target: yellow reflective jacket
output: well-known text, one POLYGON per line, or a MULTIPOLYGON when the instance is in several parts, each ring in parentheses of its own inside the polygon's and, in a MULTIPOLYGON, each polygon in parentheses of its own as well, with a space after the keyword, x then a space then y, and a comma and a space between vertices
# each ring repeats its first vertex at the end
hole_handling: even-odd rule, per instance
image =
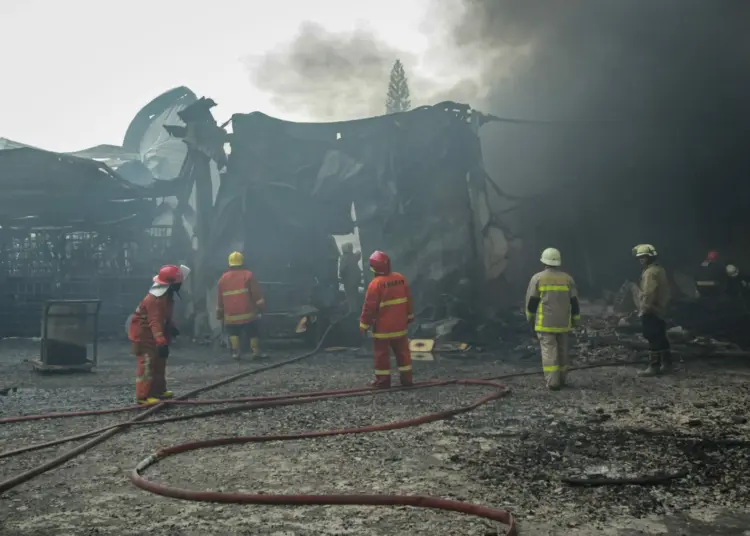
POLYGON ((566 333, 572 328, 572 321, 579 321, 579 310, 573 311, 573 302, 578 309, 576 284, 570 275, 560 270, 552 268, 547 268, 532 277, 529 284, 526 295, 526 313, 529 320, 535 316, 534 328, 537 332, 566 333), (535 312, 530 311, 538 300, 535 312))
POLYGON ((652 263, 643 269, 640 286, 639 313, 642 315, 646 313, 652 313, 663 319, 666 314, 667 308, 670 298, 670 292, 669 285, 665 269, 657 263, 652 263))

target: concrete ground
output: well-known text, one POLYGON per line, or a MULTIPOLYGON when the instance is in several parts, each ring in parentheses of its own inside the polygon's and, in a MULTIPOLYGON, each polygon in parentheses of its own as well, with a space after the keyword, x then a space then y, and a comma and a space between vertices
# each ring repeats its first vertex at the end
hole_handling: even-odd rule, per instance
MULTIPOLYGON (((164 460, 145 474, 155 481, 193 489, 300 494, 351 493, 390 493, 431 495, 508 509, 516 515, 522 535, 750 535, 750 458, 747 445, 727 440, 750 440, 747 420, 750 365, 738 361, 681 362, 680 370, 673 378, 638 379, 632 366, 600 368, 572 373, 573 389, 547 393, 539 376, 507 379, 512 394, 460 417, 408 429, 372 434, 228 447, 187 453, 164 460), (560 480, 572 476, 631 477, 685 471, 687 475, 668 484, 575 487, 560 480)), ((0 500, 0 535, 118 535, 479 535, 499 534, 495 523, 459 514, 410 508, 337 506, 269 507, 197 503, 163 498, 138 489, 128 481, 133 466, 158 448, 209 438, 331 429, 389 422, 467 404, 489 392, 480 387, 447 387, 241 413, 132 429, 60 467, 4 494, 0 500)), ((37 344, 27 341, 0 341, 0 386, 19 386, 16 392, 0 397, 0 416, 111 407, 132 403, 134 363, 125 343, 104 343, 99 370, 92 374, 44 376, 31 372, 23 360, 34 354, 37 344)), ((205 399, 357 387, 370 380, 370 355, 348 351, 323 353, 296 364, 248 378, 202 395, 205 399)), ((415 362, 416 379, 487 377, 539 367, 532 345, 492 355, 462 354, 415 362)), ((169 386, 178 394, 255 366, 231 361, 223 351, 179 344, 169 359, 169 386)), ((126 420, 125 414, 0 425, 0 452, 126 420)), ((74 443, 0 460, 0 479, 10 478, 72 448, 74 443)), ((580 348, 578 360, 591 362, 633 358, 622 350, 580 348)), ((194 408, 171 408, 164 413, 173 415, 198 411, 194 408)), ((270 361, 288 358, 294 351, 272 355, 270 361)))

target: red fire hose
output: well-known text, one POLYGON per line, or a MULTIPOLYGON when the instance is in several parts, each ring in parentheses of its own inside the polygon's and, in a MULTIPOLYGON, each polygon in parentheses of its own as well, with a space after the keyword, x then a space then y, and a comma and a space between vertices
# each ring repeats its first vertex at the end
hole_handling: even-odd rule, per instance
MULTIPOLYGON (((506 378, 542 374, 537 370, 479 380, 459 380, 422 382, 408 389, 428 388, 449 385, 483 385, 495 388, 496 392, 467 406, 427 415, 413 419, 366 427, 290 435, 230 438, 184 444, 159 451, 140 462, 130 477, 136 486, 160 495, 188 500, 232 503, 294 505, 310 504, 349 505, 398 505, 440 509, 465 513, 505 523, 509 526, 508 535, 517 535, 517 529, 512 515, 506 511, 455 501, 423 496, 371 495, 332 495, 328 496, 302 495, 297 496, 207 492, 173 488, 148 481, 140 475, 145 469, 166 457, 187 451, 226 445, 315 438, 337 435, 365 433, 399 429, 444 419, 473 410, 479 406, 508 394, 507 390, 491 380, 506 378)), ((77 435, 1 453, 0 459, 78 439, 94 437, 85 443, 37 467, 0 483, 0 494, 11 489, 72 459, 131 426, 153 425, 233 412, 309 403, 326 399, 372 395, 399 390, 347 389, 343 390, 231 399, 201 400, 184 400, 203 392, 216 388, 248 376, 300 361, 319 352, 334 323, 329 327, 314 350, 306 354, 284 361, 247 371, 181 395, 176 400, 161 402, 145 409, 141 406, 131 406, 101 410, 11 417, 0 419, 0 423, 9 423, 56 418, 106 414, 138 410, 145 410, 131 420, 77 435), (145 419, 166 406, 179 404, 198 405, 221 404, 236 404, 229 407, 189 415, 146 421, 145 419)), ((641 361, 605 363, 576 367, 570 370, 641 363, 641 361)))
MULTIPOLYGON (((50 470, 61 465, 109 439, 128 427, 141 421, 165 407, 166 403, 162 402, 149 407, 132 419, 123 423, 94 431, 74 437, 66 438, 62 441, 58 440, 42 445, 35 445, 30 448, 13 451, 12 455, 18 454, 31 450, 35 450, 74 439, 88 437, 98 434, 90 440, 59 456, 45 463, 4 481, 0 483, 0 494, 5 492, 50 470)), ((198 388, 179 396, 177 400, 185 399, 196 395, 202 392, 217 388, 248 376, 274 369, 303 360, 316 354, 320 351, 328 334, 337 323, 332 323, 323 335, 317 346, 312 351, 296 357, 244 372, 221 380, 203 387, 198 388)))
MULTIPOLYGON (((393 389, 385 390, 367 388, 351 389, 259 397, 249 397, 233 399, 201 400, 194 401, 202 405, 211 404, 224 404, 250 401, 250 403, 236 405, 225 408, 178 416, 159 419, 139 421, 132 421, 122 424, 115 424, 80 434, 65 437, 47 442, 30 445, 21 448, 0 453, 0 459, 7 458, 33 451, 39 450, 68 442, 87 438, 125 425, 132 426, 149 426, 242 411, 250 411, 265 408, 295 405, 336 398, 367 396, 396 392, 405 388, 398 387, 393 389)), ((418 383, 408 388, 412 390, 454 384, 460 380, 449 380, 447 381, 434 381, 418 383)), ((78 415, 74 413, 66 416, 72 417, 78 415)), ((165 401, 165 405, 174 403, 165 401)))
MULTIPOLYGON (((430 414, 412 419, 363 427, 285 435, 265 436, 230 437, 183 444, 157 451, 139 463, 131 474, 131 481, 139 488, 164 496, 186 500, 208 502, 275 505, 334 505, 409 506, 453 511, 490 519, 508 525, 508 535, 518 535, 514 517, 507 511, 468 503, 425 496, 375 495, 291 495, 230 493, 199 491, 170 487, 147 480, 141 475, 147 468, 170 456, 189 451, 230 445, 308 439, 333 436, 380 432, 405 428, 445 419, 471 411, 486 403, 497 399, 510 393, 502 385, 486 380, 454 380, 420 385, 420 387, 434 387, 452 384, 459 385, 478 385, 494 387, 497 391, 467 406, 430 414)), ((264 407, 286 405, 290 402, 302 403, 344 396, 356 396, 355 392, 313 396, 308 393, 297 401, 279 400, 263 403, 264 407)))

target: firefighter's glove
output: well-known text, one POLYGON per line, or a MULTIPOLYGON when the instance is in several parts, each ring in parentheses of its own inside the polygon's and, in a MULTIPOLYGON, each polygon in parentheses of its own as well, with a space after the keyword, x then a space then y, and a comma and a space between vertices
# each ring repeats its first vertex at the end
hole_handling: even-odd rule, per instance
POLYGON ((168 342, 165 338, 161 337, 157 338, 156 339, 156 346, 160 348, 163 347, 168 346, 168 342))
POLYGON ((165 359, 169 357, 169 346, 159 346, 157 349, 157 353, 158 357, 163 358, 165 359))

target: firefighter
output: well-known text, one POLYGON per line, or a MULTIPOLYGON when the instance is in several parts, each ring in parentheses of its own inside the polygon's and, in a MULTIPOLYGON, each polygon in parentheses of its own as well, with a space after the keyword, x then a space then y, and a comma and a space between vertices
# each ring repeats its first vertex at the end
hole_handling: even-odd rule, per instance
POLYGON ((543 369, 547 387, 551 390, 558 390, 565 385, 568 366, 568 333, 580 320, 580 309, 575 281, 571 276, 559 269, 561 265, 561 254, 556 248, 548 248, 543 251, 540 260, 545 269, 531 277, 526 296, 526 319, 532 324, 540 342, 543 369))
POLYGON ((408 325, 414 320, 411 296, 407 280, 401 273, 391 271, 391 263, 389 257, 381 251, 376 251, 369 257, 369 264, 374 276, 367 289, 360 319, 360 331, 362 335, 368 330, 372 329, 374 353, 375 378, 371 385, 377 388, 389 388, 391 383, 390 356, 388 351, 392 348, 396 356, 402 386, 412 386, 412 364, 407 331, 408 325))
MULTIPOLYGON (((737 266, 729 263, 726 267, 727 280, 726 291, 729 299, 729 303, 727 308, 731 310, 732 305, 737 308, 737 313, 745 318, 750 312, 748 305, 748 298, 750 295, 750 278, 741 273, 737 266)), ((744 322, 743 318, 740 322, 744 322)))
POLYGON ((633 252, 643 267, 640 285, 639 302, 639 315, 641 319, 643 334, 649 344, 649 364, 647 368, 639 373, 640 376, 649 377, 672 372, 672 360, 670 343, 667 337, 665 316, 670 297, 669 290, 669 283, 664 268, 659 264, 657 251, 651 244, 641 244, 633 248, 633 252))
POLYGON ((228 334, 233 358, 237 359, 241 358, 241 339, 249 338, 252 353, 254 357, 260 357, 259 323, 262 312, 265 308, 265 301, 261 288, 252 272, 244 268, 244 258, 241 252, 234 252, 229 255, 228 261, 229 269, 223 274, 218 283, 217 302, 217 319, 222 320, 228 334))
POLYGON ((361 256, 361 252, 354 252, 352 243, 346 243, 342 244, 342 252, 339 263, 339 278, 343 284, 349 310, 350 314, 351 313, 360 309, 359 292, 359 288, 362 278, 362 273, 359 264, 361 256))
POLYGON ((128 332, 137 361, 136 382, 136 399, 139 404, 152 404, 172 397, 173 393, 167 390, 166 379, 166 367, 171 339, 179 334, 172 318, 174 302, 174 297, 179 291, 190 270, 185 266, 167 265, 162 267, 153 279, 153 284, 147 295, 140 303, 132 316, 128 332))
POLYGON ((726 270, 719 261, 719 256, 717 251, 709 251, 705 259, 699 267, 696 276, 696 285, 699 296, 703 298, 716 298, 723 294, 726 287, 727 278, 726 270))
POLYGON ((750 290, 750 279, 739 271, 736 265, 730 264, 726 266, 727 282, 727 288, 729 295, 733 297, 742 296, 750 290))

